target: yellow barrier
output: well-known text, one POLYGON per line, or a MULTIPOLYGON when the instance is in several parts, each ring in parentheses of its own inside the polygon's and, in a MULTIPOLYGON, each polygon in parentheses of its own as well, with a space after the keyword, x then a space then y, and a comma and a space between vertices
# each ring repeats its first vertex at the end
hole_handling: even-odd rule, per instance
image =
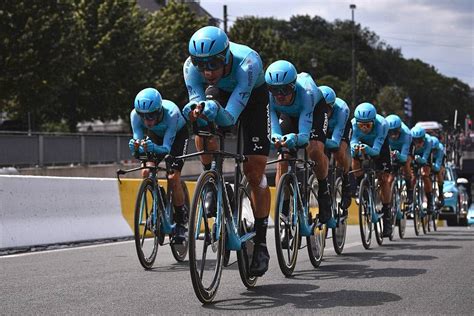
MULTIPOLYGON (((133 231, 134 223, 134 213, 136 198, 142 179, 122 179, 119 184, 120 201, 122 210, 122 214, 133 231)), ((354 199, 349 209, 349 214, 348 225, 358 225, 358 207, 354 199)), ((276 187, 270 187, 271 199, 270 212, 270 216, 273 220, 274 215, 276 195, 276 187)), ((185 181, 189 191, 191 201, 195 190, 196 183, 195 181, 185 181)), ((166 180, 159 180, 159 183, 166 188, 166 180)))

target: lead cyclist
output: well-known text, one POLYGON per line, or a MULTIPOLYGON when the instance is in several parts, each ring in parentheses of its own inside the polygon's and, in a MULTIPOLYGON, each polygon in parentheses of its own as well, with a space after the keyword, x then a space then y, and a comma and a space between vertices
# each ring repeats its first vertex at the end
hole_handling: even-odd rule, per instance
MULTIPOLYGON (((226 128, 236 126, 239 121, 243 132, 243 153, 248 159, 243 165, 243 170, 252 190, 251 198, 255 207, 254 211, 256 235, 254 239, 255 245, 249 272, 253 276, 262 276, 268 269, 269 255, 266 243, 266 237, 270 204, 270 192, 265 173, 266 166, 270 145, 268 137, 268 114, 267 110, 268 98, 261 59, 257 52, 247 46, 231 42, 222 30, 213 26, 206 26, 194 33, 189 42, 188 48, 190 56, 185 62, 183 68, 185 82, 189 96, 189 101, 182 111, 186 120, 195 121, 202 126, 206 126, 208 121, 214 122, 220 127, 226 128)), ((212 156, 200 156, 205 170, 210 169, 212 161, 212 156)), ((218 150, 217 139, 207 139, 207 149, 212 150, 218 150)), ((204 147, 204 139, 197 135, 195 139, 197 149, 201 151, 204 147)))

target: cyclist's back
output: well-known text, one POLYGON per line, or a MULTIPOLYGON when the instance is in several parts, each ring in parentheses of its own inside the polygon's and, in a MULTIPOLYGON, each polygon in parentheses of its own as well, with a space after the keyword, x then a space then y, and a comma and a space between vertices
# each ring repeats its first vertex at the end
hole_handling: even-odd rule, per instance
POLYGON ((406 162, 407 158, 410 153, 411 143, 411 133, 410 129, 406 126, 406 124, 402 122, 401 124, 400 131, 400 136, 396 139, 389 137, 389 142, 391 150, 395 150, 399 152, 401 154, 398 158, 400 163, 406 162))

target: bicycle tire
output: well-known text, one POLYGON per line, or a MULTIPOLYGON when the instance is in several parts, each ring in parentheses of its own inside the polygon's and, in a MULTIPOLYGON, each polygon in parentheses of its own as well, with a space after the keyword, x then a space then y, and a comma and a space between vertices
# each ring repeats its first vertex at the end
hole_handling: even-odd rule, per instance
POLYGON ((154 224, 152 215, 154 202, 153 194, 154 188, 153 181, 149 178, 145 178, 141 184, 137 196, 134 215, 134 237, 137 254, 140 264, 146 269, 151 269, 156 258, 159 244, 158 235, 159 237, 160 222, 159 211, 155 215, 156 221, 154 224), (147 239, 150 239, 150 235, 153 240, 147 243, 147 239), (146 218, 142 218, 144 214, 146 218), (151 247, 151 251, 147 250, 151 247))
POLYGON ((368 180, 364 178, 361 182, 358 194, 359 198, 359 225, 362 243, 365 249, 370 249, 371 241, 372 228, 371 213, 370 208, 368 204, 370 203, 369 199, 370 191, 368 185, 368 180))
POLYGON ((313 226, 313 231, 311 235, 306 237, 307 247, 309 257, 310 261, 315 268, 319 267, 323 259, 325 244, 327 233, 327 224, 320 226, 313 225, 316 215, 316 205, 318 205, 317 209, 319 213, 318 197, 316 187, 318 186, 316 177, 312 175, 309 180, 309 187, 308 206, 308 218, 309 224, 313 226))
POLYGON ((400 239, 404 239, 406 231, 407 213, 407 194, 406 185, 403 185, 400 194, 400 210, 402 213, 402 217, 398 222, 398 231, 400 239))
POLYGON ((415 186, 414 190, 413 205, 413 212, 414 228, 416 236, 419 236, 421 232, 422 226, 420 215, 421 208, 423 207, 422 204, 422 186, 417 183, 415 186))
POLYGON ((278 262, 281 272, 287 277, 291 276, 295 268, 299 249, 299 221, 298 210, 299 204, 297 194, 297 187, 298 183, 296 178, 293 174, 285 173, 280 179, 278 186, 274 214, 274 220, 275 226, 274 230, 275 236, 275 244, 278 262), (284 215, 284 199, 289 200, 289 206, 288 215, 284 215), (283 231, 284 231, 288 239, 282 243, 282 237, 283 231), (286 245, 286 249, 282 248, 286 245))
MULTIPOLYGON (((185 240, 183 244, 180 244, 170 243, 172 254, 176 261, 180 262, 184 261, 186 257, 188 252, 189 244, 188 240, 185 240)), ((181 181, 181 185, 183 189, 184 197, 184 204, 189 213, 190 207, 190 203, 189 192, 186 184, 182 179, 181 181)), ((170 203, 171 201, 171 195, 168 199, 170 203)))
POLYGON ((391 220, 392 232, 388 240, 393 241, 397 224, 397 215, 400 210, 401 213, 401 203, 400 201, 401 197, 397 183, 396 178, 392 183, 392 193, 391 214, 391 220))
POLYGON ((347 228, 347 219, 341 222, 340 219, 343 215, 343 210, 340 206, 342 198, 342 178, 338 177, 335 182, 335 187, 333 192, 335 193, 334 200, 335 198, 335 203, 333 203, 334 218, 335 218, 337 222, 337 226, 334 228, 332 228, 332 236, 333 246, 336 254, 341 255, 343 251, 345 244, 347 228))
POLYGON ((189 265, 191 278, 194 291, 198 299, 204 304, 210 304, 215 297, 219 286, 222 273, 223 263, 223 254, 225 246, 225 217, 223 214, 222 208, 217 205, 216 216, 221 216, 219 236, 217 234, 217 226, 214 221, 215 217, 209 217, 204 206, 204 199, 207 191, 205 189, 207 185, 214 186, 217 193, 217 185, 219 182, 219 175, 213 170, 208 170, 201 174, 197 182, 191 208, 189 223, 189 265), (214 256, 209 262, 210 266, 214 261, 214 267, 206 268, 207 251, 210 245, 214 256), (197 246, 202 246, 202 252, 199 259, 197 256, 197 246), (207 270, 211 270, 210 277, 203 280, 204 274, 207 270))
MULTIPOLYGON (((254 218, 253 213, 254 207, 251 198, 250 192, 250 187, 245 177, 244 176, 239 187, 238 201, 238 219, 239 235, 242 236, 247 233, 252 231, 254 226, 254 218)), ((253 239, 251 239, 242 244, 242 249, 237 252, 237 258, 240 277, 244 285, 248 288, 254 288, 259 277, 251 276, 249 274, 250 266, 253 257, 254 243, 253 239)))

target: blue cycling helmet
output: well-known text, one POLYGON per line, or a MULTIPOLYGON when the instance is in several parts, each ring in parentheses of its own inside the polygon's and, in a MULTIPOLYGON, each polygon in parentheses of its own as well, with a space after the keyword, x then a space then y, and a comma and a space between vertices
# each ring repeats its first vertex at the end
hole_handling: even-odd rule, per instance
POLYGON ((412 138, 423 138, 425 136, 425 132, 424 128, 423 128, 419 126, 416 126, 412 128, 411 131, 412 138))
POLYGON ((199 58, 206 58, 221 55, 225 56, 225 61, 227 64, 230 53, 229 50, 229 41, 228 37, 225 32, 221 29, 217 27, 213 26, 207 26, 200 29, 193 34, 189 42, 188 47, 189 52, 191 56, 199 58))
POLYGON ((439 143, 440 143, 438 138, 435 136, 431 136, 431 140, 432 146, 433 149, 437 149, 439 145, 439 143))
POLYGON ((286 85, 291 84, 295 82, 297 78, 297 72, 295 67, 290 62, 283 60, 278 60, 270 65, 267 69, 265 73, 265 80, 268 85, 286 85))
POLYGON ((389 130, 395 129, 399 129, 401 126, 401 122, 402 124, 400 117, 397 115, 392 114, 392 115, 387 116, 385 119, 388 124, 389 128, 389 130))
POLYGON ((158 111, 161 111, 162 107, 162 98, 160 94, 157 89, 151 88, 147 88, 140 91, 135 98, 134 105, 136 111, 140 113, 150 113, 158 111))
POLYGON ((326 104, 330 105, 331 107, 334 105, 336 97, 334 90, 331 87, 327 86, 320 86, 319 88, 322 93, 324 98, 326 102, 326 104))
POLYGON ((366 122, 373 121, 375 120, 377 113, 375 107, 371 103, 365 102, 366 103, 362 103, 357 106, 354 112, 354 116, 356 119, 356 121, 366 122))

